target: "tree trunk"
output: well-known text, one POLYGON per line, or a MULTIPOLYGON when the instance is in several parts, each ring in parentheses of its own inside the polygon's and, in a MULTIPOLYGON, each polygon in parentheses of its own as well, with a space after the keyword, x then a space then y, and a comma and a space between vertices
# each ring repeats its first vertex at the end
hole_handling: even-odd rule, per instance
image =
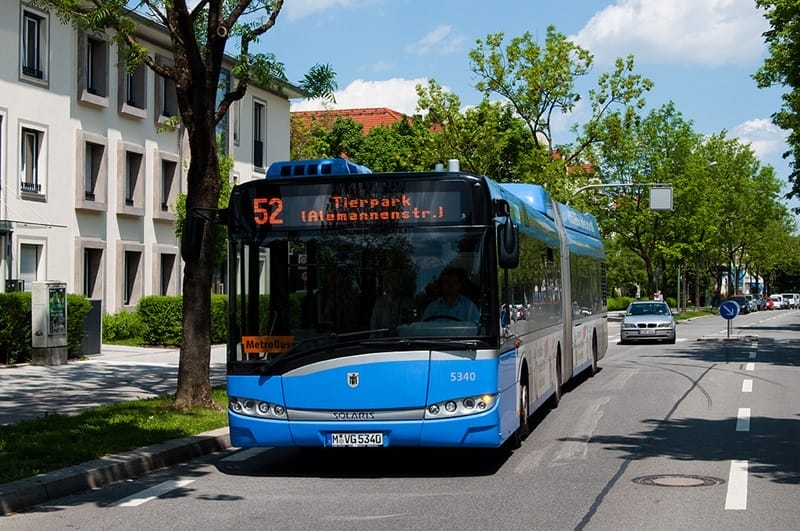
MULTIPOLYGON (((211 395, 210 372, 210 298, 215 256, 213 248, 215 231, 211 223, 206 223, 201 233, 201 251, 197 259, 191 259, 185 263, 183 283, 183 331, 177 385, 176 400, 178 407, 216 407, 211 395)), ((188 172, 187 219, 193 206, 211 210, 217 208, 220 189, 219 164, 216 149, 215 131, 202 126, 190 132, 191 159, 188 172)), ((209 122, 196 121, 197 125, 209 122)))

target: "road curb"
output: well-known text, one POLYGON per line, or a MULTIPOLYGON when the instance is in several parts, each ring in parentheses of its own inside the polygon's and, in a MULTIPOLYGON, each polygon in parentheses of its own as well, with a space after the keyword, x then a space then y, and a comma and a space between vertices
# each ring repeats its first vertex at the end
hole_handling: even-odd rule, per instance
POLYGON ((225 427, 198 435, 186 437, 152 445, 128 452, 111 455, 81 464, 0 485, 0 515, 7 515, 18 512, 50 500, 88 490, 99 488, 108 484, 139 476, 153 471, 218 451, 230 448, 229 428, 225 427))

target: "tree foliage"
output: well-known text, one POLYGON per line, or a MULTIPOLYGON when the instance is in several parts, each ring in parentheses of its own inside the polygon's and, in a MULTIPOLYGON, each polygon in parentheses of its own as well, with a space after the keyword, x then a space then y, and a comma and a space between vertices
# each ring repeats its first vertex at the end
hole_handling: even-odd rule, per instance
POLYGON ((772 118, 775 125, 790 132, 787 140, 790 149, 783 156, 789 160, 791 171, 789 180, 793 185, 787 197, 800 197, 800 4, 794 0, 756 0, 756 5, 765 10, 765 16, 772 28, 763 34, 769 50, 769 54, 761 68, 753 76, 759 87, 764 88, 778 85, 789 91, 782 95, 783 104, 780 109, 773 114, 772 118))

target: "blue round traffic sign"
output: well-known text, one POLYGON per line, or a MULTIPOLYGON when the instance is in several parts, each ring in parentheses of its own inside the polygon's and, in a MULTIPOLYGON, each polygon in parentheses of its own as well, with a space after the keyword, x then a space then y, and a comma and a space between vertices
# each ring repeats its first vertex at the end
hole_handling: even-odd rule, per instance
POLYGON ((738 316, 740 308, 738 303, 734 301, 729 300, 721 303, 719 310, 720 316, 727 320, 730 320, 738 316))

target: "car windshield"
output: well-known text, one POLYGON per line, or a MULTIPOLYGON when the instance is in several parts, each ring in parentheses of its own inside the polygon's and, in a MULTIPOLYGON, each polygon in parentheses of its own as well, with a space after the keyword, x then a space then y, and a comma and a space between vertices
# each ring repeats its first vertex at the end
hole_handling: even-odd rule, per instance
POLYGON ((669 313, 666 305, 662 303, 644 303, 640 304, 632 304, 627 313, 630 315, 666 315, 669 313))

